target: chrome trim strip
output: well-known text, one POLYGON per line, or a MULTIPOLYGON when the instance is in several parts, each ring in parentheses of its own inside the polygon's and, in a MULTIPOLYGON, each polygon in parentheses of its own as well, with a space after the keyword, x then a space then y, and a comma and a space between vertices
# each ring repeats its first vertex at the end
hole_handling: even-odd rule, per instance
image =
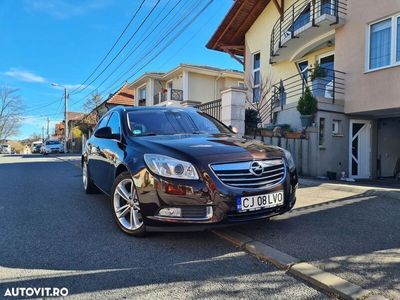
MULTIPOLYGON (((202 218, 194 218, 176 217, 172 217, 160 216, 158 215, 152 216, 152 218, 161 220, 162 221, 206 221, 210 220, 213 216, 213 211, 212 206, 207 206, 206 209, 206 216, 202 218)), ((163 208, 165 208, 164 206, 163 208)))
POLYGON ((225 182, 238 181, 259 181, 266 180, 266 179, 274 177, 283 175, 284 173, 282 169, 281 168, 282 172, 275 174, 267 176, 261 177, 263 176, 258 177, 248 178, 240 178, 228 179, 230 178, 224 179, 226 178, 222 179, 220 177, 220 180, 225 182))

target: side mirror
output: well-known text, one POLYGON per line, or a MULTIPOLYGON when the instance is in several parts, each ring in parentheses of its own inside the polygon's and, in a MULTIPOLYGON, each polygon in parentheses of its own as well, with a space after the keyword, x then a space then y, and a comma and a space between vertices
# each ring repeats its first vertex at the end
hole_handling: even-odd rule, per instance
POLYGON ((237 134, 238 133, 238 129, 235 127, 231 127, 233 126, 229 125, 229 129, 234 133, 237 134))
POLYGON ((112 131, 110 127, 104 127, 97 129, 94 134, 95 137, 99 138, 108 139, 112 139, 116 138, 115 135, 112 134, 112 131))

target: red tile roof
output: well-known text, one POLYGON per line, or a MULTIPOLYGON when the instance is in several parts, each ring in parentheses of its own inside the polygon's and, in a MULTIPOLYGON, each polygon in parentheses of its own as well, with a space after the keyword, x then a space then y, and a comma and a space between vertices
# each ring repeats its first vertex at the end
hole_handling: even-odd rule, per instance
POLYGON ((263 11, 270 1, 271 0, 236 0, 227 14, 205 47, 220 51, 226 51, 223 49, 229 49, 231 53, 243 56, 244 52, 245 35, 258 17, 263 11))
POLYGON ((130 89, 129 89, 127 84, 125 84, 108 99, 106 101, 107 104, 117 105, 121 105, 134 106, 134 90, 130 89))

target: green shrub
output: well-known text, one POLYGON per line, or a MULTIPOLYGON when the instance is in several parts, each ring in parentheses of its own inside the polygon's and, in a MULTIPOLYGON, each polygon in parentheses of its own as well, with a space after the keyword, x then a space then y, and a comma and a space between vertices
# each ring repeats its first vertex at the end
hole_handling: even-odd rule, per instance
POLYGON ((310 91, 309 87, 306 87, 306 89, 303 95, 301 96, 297 106, 297 109, 301 115, 314 115, 317 111, 317 99, 313 96, 311 91, 310 91))

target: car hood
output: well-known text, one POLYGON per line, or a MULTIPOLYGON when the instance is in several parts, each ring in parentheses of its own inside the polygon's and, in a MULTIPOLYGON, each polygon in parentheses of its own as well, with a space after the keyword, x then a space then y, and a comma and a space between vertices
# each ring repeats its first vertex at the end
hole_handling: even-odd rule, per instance
POLYGON ((141 147, 143 152, 166 155, 174 157, 190 157, 194 159, 199 159, 208 163, 228 161, 247 160, 273 158, 284 156, 282 149, 278 147, 270 145, 266 145, 259 141, 250 139, 241 138, 231 135, 185 135, 156 136, 133 138, 141 147))

